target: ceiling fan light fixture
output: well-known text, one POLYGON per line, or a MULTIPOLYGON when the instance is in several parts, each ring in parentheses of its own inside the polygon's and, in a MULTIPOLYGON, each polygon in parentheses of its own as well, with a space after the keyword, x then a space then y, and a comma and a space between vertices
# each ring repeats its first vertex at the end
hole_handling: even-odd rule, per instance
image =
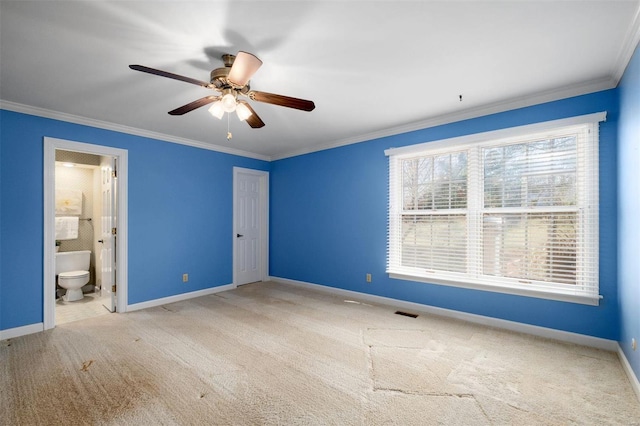
POLYGON ((222 107, 224 111, 230 113, 236 110, 237 104, 235 95, 233 94, 231 90, 228 90, 223 96, 221 100, 222 107))
POLYGON ((252 115, 252 112, 246 104, 246 103, 242 102, 238 102, 236 109, 236 113, 240 121, 244 121, 252 115))
POLYGON ((216 101, 208 110, 211 115, 219 119, 221 119, 225 112, 221 101, 216 101))
POLYGON ((254 55, 247 52, 240 51, 233 61, 232 66, 227 78, 228 83, 234 87, 239 89, 245 86, 253 75, 262 65, 262 61, 254 55))

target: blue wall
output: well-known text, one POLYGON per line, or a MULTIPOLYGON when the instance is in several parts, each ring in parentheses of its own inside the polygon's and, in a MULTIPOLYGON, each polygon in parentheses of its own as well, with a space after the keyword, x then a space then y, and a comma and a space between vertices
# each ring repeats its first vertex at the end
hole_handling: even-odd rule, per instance
POLYGON ((271 174, 270 275, 275 276, 493 317, 615 340, 618 339, 617 262, 617 215, 616 166, 618 101, 617 89, 597 93, 407 133, 272 162, 271 174), (607 122, 601 124, 600 137, 600 289, 604 298, 598 307, 391 279, 385 274, 386 256, 388 161, 384 154, 384 149, 591 113, 607 111, 607 122), (365 283, 366 272, 373 275, 372 283, 365 283))
POLYGON ((0 330, 43 322, 43 136, 127 149, 129 158, 129 277, 129 304, 136 303, 232 283, 232 167, 237 166, 263 170, 270 169, 267 162, 79 125, 7 111, 0 109, 0 219, 0 330), (189 283, 182 283, 182 273, 189 273, 189 283))
POLYGON ((619 86, 620 98, 619 142, 619 198, 619 266, 618 270, 619 278, 620 332, 620 344, 635 373, 636 377, 640 377, 640 349, 632 352, 630 339, 635 338, 640 347, 640 182, 640 48, 636 48, 635 53, 627 67, 619 86))
MULTIPOLYGON (((129 160, 129 304, 232 283, 232 166, 238 166, 271 171, 270 250, 270 275, 287 278, 610 339, 627 341, 629 333, 638 334, 637 319, 628 307, 619 312, 617 261, 618 240, 617 149, 618 130, 628 133, 626 146, 637 140, 637 119, 625 119, 618 125, 619 93, 623 95, 623 113, 637 118, 637 102, 624 101, 638 93, 638 79, 628 76, 638 65, 637 53, 625 76, 626 88, 596 93, 276 161, 271 163, 7 111, 0 111, 0 219, 0 330, 42 322, 43 190, 42 177, 44 136, 128 149, 129 160), (607 122, 601 124, 600 157, 601 182, 600 283, 604 298, 598 307, 391 279, 385 273, 386 249, 388 163, 384 149, 590 113, 608 111, 607 122), (188 271, 190 283, 182 283, 181 274, 188 271), (365 283, 365 273, 373 274, 373 283, 365 283), (620 317, 623 322, 623 336, 619 331, 620 317)), ((638 262, 627 261, 628 276, 619 275, 624 284, 620 291, 638 296, 638 262)), ((629 256, 638 252, 637 224, 633 235, 622 234, 619 248, 629 256)), ((625 204, 635 201, 633 189, 622 190, 620 218, 624 218, 625 204)), ((634 166, 621 164, 638 181, 637 156, 634 166)), ((628 298, 636 308, 638 299, 628 298)))

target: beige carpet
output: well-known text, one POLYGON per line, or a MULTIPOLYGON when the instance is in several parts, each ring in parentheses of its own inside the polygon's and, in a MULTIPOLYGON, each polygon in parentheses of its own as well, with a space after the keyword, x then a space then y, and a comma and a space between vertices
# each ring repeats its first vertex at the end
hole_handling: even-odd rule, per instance
POLYGON ((640 425, 640 406, 615 354, 423 314, 416 319, 397 315, 394 308, 350 301, 323 293, 277 283, 260 283, 205 297, 125 314, 114 314, 62 325, 49 331, 0 342, 0 425, 106 424, 111 425, 251 425, 272 424, 295 425, 640 425))

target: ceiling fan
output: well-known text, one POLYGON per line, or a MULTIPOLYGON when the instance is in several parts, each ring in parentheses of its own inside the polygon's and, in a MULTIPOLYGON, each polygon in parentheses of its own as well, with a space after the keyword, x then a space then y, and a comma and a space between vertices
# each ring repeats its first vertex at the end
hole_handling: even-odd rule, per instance
POLYGON ((230 113, 235 111, 240 120, 246 120, 251 128, 263 128, 264 123, 246 100, 238 99, 242 96, 254 101, 277 105, 305 111, 311 111, 316 107, 312 101, 264 92, 251 90, 249 84, 249 80, 262 65, 262 61, 251 53, 241 51, 236 55, 227 54, 221 55, 225 66, 211 71, 209 83, 195 79, 140 65, 128 65, 131 69, 177 80, 193 84, 219 92, 219 94, 207 96, 170 111, 169 115, 181 115, 206 105, 213 104, 209 109, 210 113, 220 120, 225 112, 230 113))

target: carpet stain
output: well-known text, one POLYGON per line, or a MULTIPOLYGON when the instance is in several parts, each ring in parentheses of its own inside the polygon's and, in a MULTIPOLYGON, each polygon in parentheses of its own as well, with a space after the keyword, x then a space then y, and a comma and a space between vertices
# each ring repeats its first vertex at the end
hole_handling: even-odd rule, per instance
POLYGON ((94 362, 94 360, 90 359, 92 360, 85 361, 82 366, 81 371, 85 371, 84 372, 88 371, 88 369, 94 362))

